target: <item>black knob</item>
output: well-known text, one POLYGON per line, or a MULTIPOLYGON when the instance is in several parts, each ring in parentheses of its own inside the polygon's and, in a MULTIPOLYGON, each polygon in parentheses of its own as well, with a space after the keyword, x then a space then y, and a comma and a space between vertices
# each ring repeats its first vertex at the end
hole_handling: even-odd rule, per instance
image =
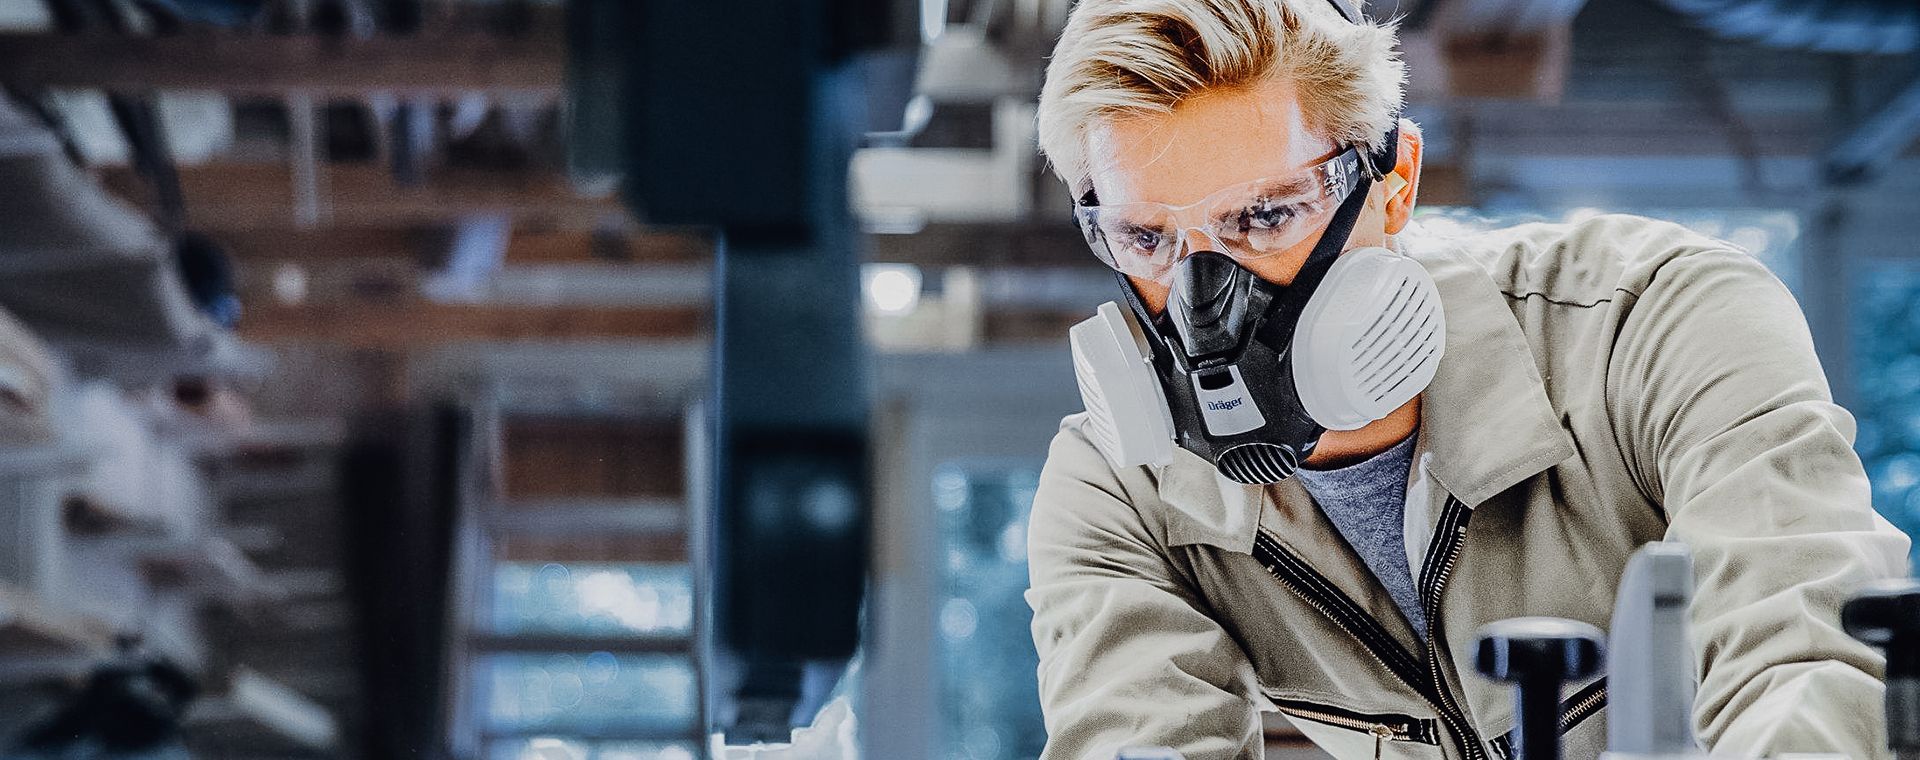
POLYGON ((1484 676, 1517 685, 1515 740, 1520 760, 1560 760, 1560 694, 1563 683, 1585 678, 1601 671, 1604 659, 1601 631, 1590 624, 1557 618, 1533 617, 1498 621, 1480 630, 1475 668, 1484 676))
MULTIPOLYGON (((1840 620, 1847 633, 1866 643, 1887 650, 1909 650, 1913 639, 1920 636, 1920 581, 1899 579, 1871 584, 1843 605, 1840 620)), ((1897 673, 1890 661, 1888 674, 1889 678, 1920 676, 1920 672, 1906 668, 1897 673)), ((1911 667, 1912 661, 1901 663, 1911 667)))
POLYGON ((1872 583, 1843 605, 1840 622, 1848 634, 1883 651, 1886 656, 1886 718, 1890 748, 1903 757, 1920 753, 1920 583, 1909 578, 1872 583))

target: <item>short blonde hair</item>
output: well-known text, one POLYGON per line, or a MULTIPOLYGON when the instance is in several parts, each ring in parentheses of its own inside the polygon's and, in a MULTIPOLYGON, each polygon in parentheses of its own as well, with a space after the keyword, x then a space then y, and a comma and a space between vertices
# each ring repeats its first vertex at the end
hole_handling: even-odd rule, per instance
POLYGON ((1089 131, 1101 122, 1135 116, 1169 113, 1182 101, 1207 89, 1247 87, 1272 77, 1283 77, 1297 89, 1308 126, 1339 144, 1377 149, 1400 113, 1406 68, 1398 56, 1394 23, 1348 23, 1327 0, 1079 0, 1049 62, 1038 108, 1038 137, 1041 148, 1060 177, 1079 194, 1090 183, 1086 144, 1089 131))

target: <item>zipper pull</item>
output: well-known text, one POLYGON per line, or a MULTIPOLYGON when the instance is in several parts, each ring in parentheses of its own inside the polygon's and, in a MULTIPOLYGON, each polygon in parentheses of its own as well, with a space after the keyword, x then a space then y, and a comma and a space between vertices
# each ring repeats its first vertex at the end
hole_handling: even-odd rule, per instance
POLYGON ((1384 742, 1394 737, 1395 733, 1391 727, 1383 724, 1374 724, 1369 731, 1375 739, 1373 760, 1382 760, 1384 742))

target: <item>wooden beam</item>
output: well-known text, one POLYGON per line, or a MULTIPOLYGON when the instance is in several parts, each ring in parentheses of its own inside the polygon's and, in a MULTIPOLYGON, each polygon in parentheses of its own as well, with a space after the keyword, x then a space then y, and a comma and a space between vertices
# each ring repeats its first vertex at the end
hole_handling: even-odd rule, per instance
POLYGON ((509 242, 506 258, 508 265, 519 265, 598 263, 605 264, 685 264, 711 261, 715 241, 708 235, 694 230, 668 230, 650 229, 627 232, 584 232, 568 230, 516 231, 509 242))
MULTIPOLYGON (((340 260, 391 259, 428 263, 443 259, 451 244, 453 231, 443 224, 417 227, 344 227, 308 230, 250 229, 217 230, 213 235, 237 261, 244 263, 290 262, 317 264, 340 260)), ((639 230, 608 232, 546 229, 513 232, 506 253, 507 265, 592 264, 679 264, 710 261, 714 243, 709 236, 690 230, 639 230)))
POLYGON ((930 267, 963 265, 968 266, 1014 266, 1039 267, 1100 265, 1071 219, 1063 216, 1057 223, 1039 222, 995 224, 932 224, 912 235, 871 235, 867 257, 871 262, 908 263, 930 267))
POLYGON ((604 308, 599 307, 413 303, 399 304, 323 304, 289 306, 250 304, 237 329, 243 339, 265 343, 322 343, 364 348, 403 350, 456 342, 567 341, 619 339, 684 339, 704 337, 708 332, 706 309, 695 306, 604 308))
POLYGON ((66 87, 130 91, 181 89, 274 95, 296 92, 349 95, 371 92, 448 93, 482 91, 533 93, 557 97, 565 88, 565 38, 551 25, 540 24, 528 33, 510 39, 471 31, 361 39, 330 39, 311 35, 279 36, 233 32, 196 31, 167 37, 136 37, 102 34, 0 34, 0 83, 28 87, 66 87))
MULTIPOLYGON (((536 506, 541 499, 637 497, 676 498, 683 494, 684 435, 678 420, 667 421, 527 416, 515 416, 507 420, 503 437, 502 491, 508 500, 525 501, 520 507, 536 506)), ((567 501, 549 503, 564 509, 567 501)))
POLYGON ((445 227, 433 225, 417 227, 343 227, 305 230, 264 228, 215 230, 210 234, 241 266, 256 263, 289 262, 311 264, 350 259, 393 259, 426 262, 444 254, 450 244, 452 233, 445 227))
MULTIPOLYGON (((482 304, 465 305, 416 303, 407 305, 366 305, 249 306, 238 328, 242 339, 269 344, 329 344, 355 348, 403 351, 461 342, 559 342, 593 340, 695 340, 709 338, 708 314, 702 306, 625 307, 621 308, 482 304)), ((1013 345, 1064 341, 1069 327, 1087 317, 1084 312, 1019 307, 988 310, 983 340, 988 345, 1013 345)))
POLYGON ((1409 73, 1408 99, 1417 103, 1447 103, 1462 99, 1502 99, 1557 102, 1563 94, 1571 59, 1571 31, 1564 27, 1555 27, 1530 36, 1505 38, 1492 38, 1433 29, 1402 36, 1401 45, 1409 73))
MULTIPOLYGON (((1056 223, 996 224, 937 224, 912 235, 879 234, 869 236, 868 259, 875 262, 916 264, 922 266, 1099 266, 1070 220, 1056 223)), ((429 263, 443 258, 452 239, 451 227, 445 224, 375 227, 330 227, 306 230, 277 227, 226 227, 216 224, 210 234, 241 264, 283 262, 319 264, 349 260, 400 260, 429 263)), ((702 263, 712 261, 713 238, 696 230, 644 229, 615 233, 602 233, 579 229, 545 229, 513 232, 505 258, 508 265, 590 264, 629 263, 638 265, 702 263)))
MULTIPOLYGON (((473 170, 440 170, 419 187, 400 186, 383 166, 335 165, 324 168, 322 184, 321 227, 396 227, 449 224, 460 219, 483 214, 505 214, 533 226, 589 229, 630 223, 630 217, 616 196, 594 197, 580 195, 566 176, 557 172, 508 173, 473 170)), ((181 167, 179 177, 192 227, 210 231, 295 229, 293 179, 290 169, 275 164, 211 164, 181 167)), ((145 201, 148 192, 138 176, 128 168, 114 167, 99 170, 104 185, 123 197, 145 201)))
POLYGON ((561 537, 510 534, 495 537, 495 560, 504 562, 621 563, 643 562, 672 563, 686 561, 688 554, 687 539, 682 536, 601 534, 596 536, 569 536, 561 537))

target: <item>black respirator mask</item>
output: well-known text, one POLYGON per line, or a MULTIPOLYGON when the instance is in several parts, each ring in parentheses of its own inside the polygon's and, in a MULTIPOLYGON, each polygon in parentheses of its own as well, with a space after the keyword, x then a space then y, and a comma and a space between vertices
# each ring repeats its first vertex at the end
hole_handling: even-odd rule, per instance
MULTIPOLYGON (((1368 156, 1353 148, 1331 162, 1326 182, 1343 183, 1344 197, 1299 273, 1287 287, 1268 283, 1222 252, 1197 249, 1175 263, 1165 310, 1153 315, 1124 274, 1118 275, 1128 308, 1109 302, 1070 332, 1076 372, 1089 415, 1088 435, 1117 466, 1169 464, 1175 444, 1212 463, 1227 478, 1243 484, 1276 483, 1292 475, 1328 429, 1351 430, 1382 418, 1420 393, 1430 382, 1444 350, 1444 314, 1431 276, 1412 258, 1384 248, 1345 249, 1373 181, 1396 164, 1398 129, 1388 133, 1381 150, 1368 156)), ((1083 221, 1091 244, 1100 235, 1083 221)))

